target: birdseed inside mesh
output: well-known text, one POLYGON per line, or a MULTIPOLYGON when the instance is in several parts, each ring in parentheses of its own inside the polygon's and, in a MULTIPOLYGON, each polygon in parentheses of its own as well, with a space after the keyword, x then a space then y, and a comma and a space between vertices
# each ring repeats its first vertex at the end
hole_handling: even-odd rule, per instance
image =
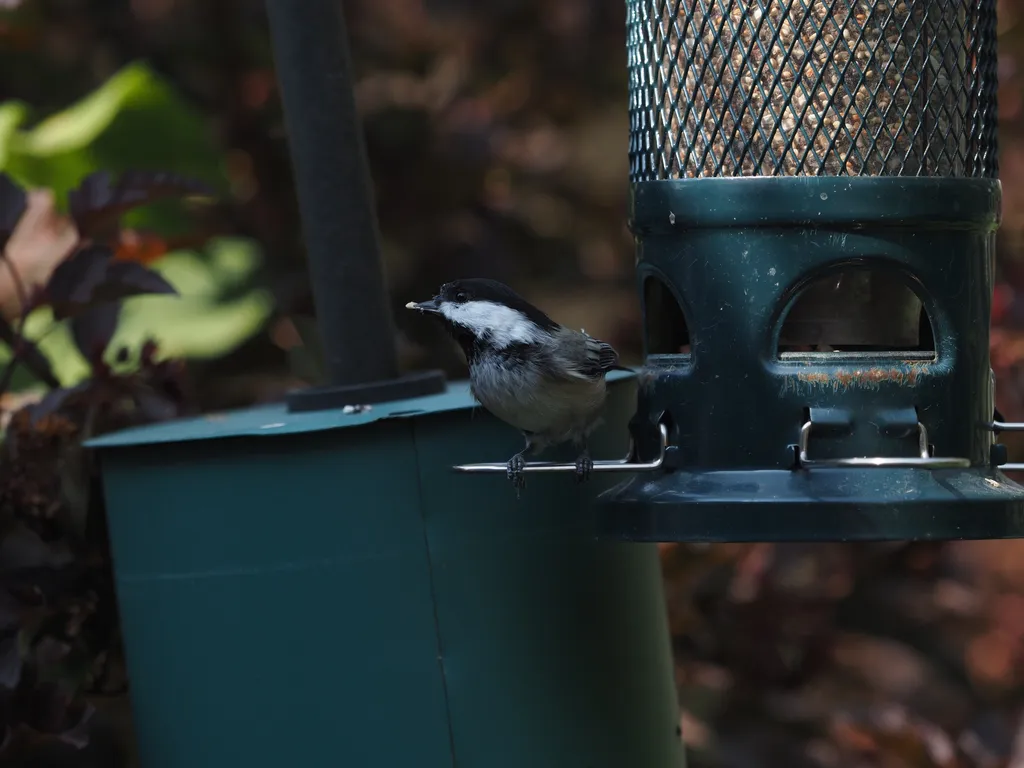
POLYGON ((634 179, 751 175, 982 175, 989 168, 984 140, 994 133, 994 110, 980 103, 994 98, 994 43, 988 17, 990 0, 748 0, 632 0, 629 7, 629 33, 634 179))

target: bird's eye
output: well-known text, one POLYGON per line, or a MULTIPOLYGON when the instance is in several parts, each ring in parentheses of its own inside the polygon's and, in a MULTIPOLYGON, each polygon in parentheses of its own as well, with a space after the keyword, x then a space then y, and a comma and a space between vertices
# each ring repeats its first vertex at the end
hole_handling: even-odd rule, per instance
POLYGON ((458 291, 455 296, 455 300, 460 303, 464 303, 469 299, 466 293, 462 291, 458 291))

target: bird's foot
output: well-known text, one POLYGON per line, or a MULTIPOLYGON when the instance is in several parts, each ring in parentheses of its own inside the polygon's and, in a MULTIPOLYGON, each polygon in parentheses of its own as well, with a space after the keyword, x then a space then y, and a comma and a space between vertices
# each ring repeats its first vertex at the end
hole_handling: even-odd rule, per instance
POLYGON ((507 464, 507 477, 517 492, 517 499, 521 491, 525 486, 526 482, 524 469, 526 462, 522 452, 512 457, 507 464))
POLYGON ((588 451, 585 450, 576 460, 575 465, 575 475, 577 483, 581 483, 589 479, 594 463, 590 456, 588 451))

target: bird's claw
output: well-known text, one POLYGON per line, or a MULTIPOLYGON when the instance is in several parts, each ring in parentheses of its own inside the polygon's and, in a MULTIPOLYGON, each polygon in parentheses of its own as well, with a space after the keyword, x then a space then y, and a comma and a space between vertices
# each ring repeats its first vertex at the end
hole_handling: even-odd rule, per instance
POLYGON ((518 498, 519 493, 525 486, 526 482, 524 469, 526 462, 522 454, 516 454, 507 462, 507 476, 509 480, 516 489, 518 498))
POLYGON ((577 483, 581 483, 589 479, 594 463, 588 452, 584 452, 577 459, 575 463, 575 475, 577 483))

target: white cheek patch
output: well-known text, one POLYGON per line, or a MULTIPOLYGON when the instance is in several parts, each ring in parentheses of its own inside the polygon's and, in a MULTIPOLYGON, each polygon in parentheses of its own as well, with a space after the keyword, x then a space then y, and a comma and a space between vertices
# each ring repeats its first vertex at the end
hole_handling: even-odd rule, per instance
POLYGON ((502 348, 513 344, 534 343, 542 340, 547 334, 535 324, 518 311, 502 304, 486 301, 472 301, 460 304, 449 302, 441 303, 440 313, 452 323, 462 326, 477 336, 487 336, 495 347, 502 348))

